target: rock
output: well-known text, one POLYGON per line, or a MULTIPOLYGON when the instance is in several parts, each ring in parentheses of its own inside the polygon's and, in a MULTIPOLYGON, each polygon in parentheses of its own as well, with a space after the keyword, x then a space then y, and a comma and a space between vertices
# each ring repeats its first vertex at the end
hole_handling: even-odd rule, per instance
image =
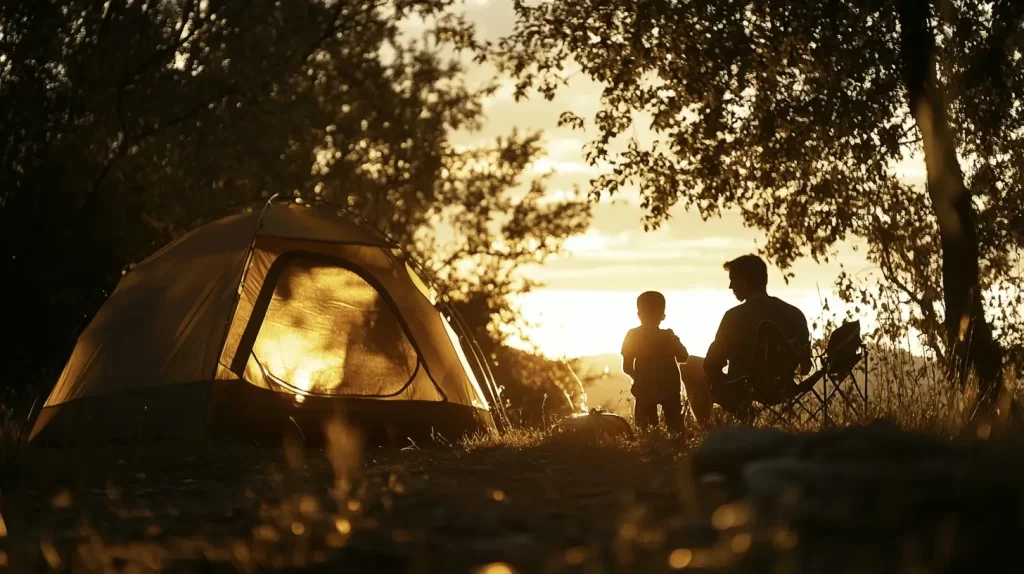
POLYGON ((714 509, 735 499, 741 491, 736 482, 725 475, 713 472, 703 474, 698 484, 698 499, 702 513, 710 516, 714 509))
POLYGON ((763 459, 769 459, 787 455, 794 450, 801 437, 777 429, 737 426, 717 428, 709 432, 693 456, 693 469, 698 476, 711 472, 726 474, 738 474, 747 463, 763 459))
POLYGON ((966 473, 963 466, 949 461, 925 461, 903 465, 856 462, 815 462, 790 458, 754 462, 745 468, 743 474, 747 495, 758 509, 758 514, 770 522, 834 527, 848 531, 895 531, 922 520, 936 509, 950 509, 964 490, 966 473))
POLYGON ((868 425, 830 429, 814 433, 791 433, 772 428, 759 428, 739 426, 718 428, 711 431, 694 455, 694 467, 698 474, 709 472, 739 473, 744 465, 757 461, 780 458, 825 461, 850 461, 904 463, 912 461, 940 459, 960 460, 969 454, 967 447, 922 434, 903 430, 886 421, 876 421, 868 425))
POLYGON ((595 409, 587 413, 574 414, 560 421, 554 425, 553 431, 570 435, 592 437, 603 436, 633 438, 633 431, 627 420, 618 415, 601 411, 595 409))
POLYGON ((799 458, 817 460, 893 462, 906 463, 915 460, 960 457, 966 454, 964 446, 921 433, 903 430, 889 421, 879 420, 863 426, 829 429, 806 436, 795 447, 793 455, 799 458))
POLYGON ((769 529, 794 527, 805 535, 823 536, 826 532, 884 537, 934 524, 950 516, 965 517, 999 504, 1000 472, 982 462, 993 458, 982 456, 976 445, 956 444, 923 434, 904 431, 890 423, 880 421, 866 426, 826 430, 812 434, 787 433, 778 430, 743 427, 720 428, 711 432, 694 456, 694 469, 701 478, 706 490, 714 492, 727 485, 730 500, 743 500, 752 505, 758 526, 769 529))

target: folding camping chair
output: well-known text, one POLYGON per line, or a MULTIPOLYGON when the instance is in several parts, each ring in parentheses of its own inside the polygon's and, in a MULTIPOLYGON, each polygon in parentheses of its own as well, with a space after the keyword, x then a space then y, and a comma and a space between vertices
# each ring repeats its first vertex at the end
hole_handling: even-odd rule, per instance
POLYGON ((855 414, 862 417, 866 417, 869 397, 868 374, 869 361, 867 349, 861 337, 859 321, 855 320, 841 325, 830 334, 823 353, 819 358, 820 368, 815 374, 821 373, 822 393, 820 404, 821 416, 823 425, 830 424, 829 407, 833 400, 838 399, 847 407, 853 409, 855 414), (858 383, 854 373, 858 365, 862 366, 862 384, 858 383))
MULTIPOLYGON (((807 415, 813 420, 819 418, 823 427, 831 424, 830 406, 837 399, 859 416, 866 416, 868 404, 868 354, 860 334, 860 322, 855 320, 842 324, 830 334, 823 353, 817 358, 820 366, 815 372, 797 384, 799 392, 775 405, 766 405, 774 423, 800 412, 807 415), (858 365, 863 365, 863 380, 858 382, 854 372, 858 365)), ((766 330, 771 333, 772 329, 766 326, 766 330)), ((781 336, 780 330, 774 336, 781 336)))
POLYGON ((759 412, 768 412, 774 423, 782 422, 789 416, 800 414, 821 420, 822 426, 830 424, 829 406, 838 399, 861 416, 866 415, 868 399, 868 366, 867 353, 860 335, 860 321, 845 322, 830 335, 824 353, 818 357, 820 368, 801 381, 797 375, 798 355, 776 323, 762 320, 757 330, 752 370, 752 375, 728 382, 714 391, 716 402, 742 419, 752 420, 759 412), (858 364, 863 364, 863 385, 859 384, 853 373, 858 364), (748 405, 756 403, 762 407, 759 411, 747 411, 748 405))

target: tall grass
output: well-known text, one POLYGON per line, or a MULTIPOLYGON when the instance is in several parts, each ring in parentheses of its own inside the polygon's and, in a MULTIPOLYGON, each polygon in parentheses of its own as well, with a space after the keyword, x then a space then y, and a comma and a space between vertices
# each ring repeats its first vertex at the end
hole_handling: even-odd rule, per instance
MULTIPOLYGON (((827 421, 798 410, 779 420, 764 413, 755 420, 755 426, 777 426, 796 431, 814 431, 826 426, 850 426, 884 418, 902 428, 947 437, 959 436, 969 426, 977 406, 977 386, 972 379, 964 390, 949 383, 939 362, 933 359, 912 356, 896 348, 890 349, 875 347, 869 357, 867 379, 868 400, 866 410, 856 391, 864 390, 863 364, 858 365, 855 377, 842 385, 848 395, 856 399, 849 402, 834 394, 829 404, 827 421)), ((523 426, 499 435, 481 434, 461 440, 457 447, 468 451, 487 449, 520 450, 569 441, 571 437, 550 431, 556 420, 545 418, 543 426, 523 426)), ((647 431, 638 430, 633 438, 594 437, 601 445, 628 450, 658 450, 670 444, 673 449, 699 444, 704 433, 690 416, 686 432, 681 435, 670 434, 663 426, 647 431)), ((30 413, 40 407, 37 397, 6 392, 0 395, 0 449, 25 442, 29 432, 30 413)), ((1017 408, 1019 388, 1016 373, 1007 372, 1000 413, 1004 418, 1017 408)), ((735 424, 731 417, 716 407, 713 419, 715 426, 735 424)), ((821 405, 809 395, 806 403, 813 408, 821 405)))
POLYGON ((35 396, 27 394, 20 396, 10 391, 0 393, 0 448, 9 445, 23 443, 27 438, 29 431, 29 418, 40 406, 35 396))
MULTIPOLYGON (((933 358, 913 355, 898 346, 888 347, 873 345, 867 358, 856 366, 852 377, 842 383, 843 397, 830 386, 827 418, 820 411, 814 416, 799 408, 787 413, 781 419, 763 410, 754 422, 754 426, 762 427, 773 426, 800 432, 814 432, 826 426, 846 426, 864 424, 882 418, 901 428, 949 438, 963 436, 965 432, 992 431, 996 429, 978 429, 973 427, 978 407, 977 385, 973 377, 963 389, 951 384, 941 363, 933 358), (862 397, 865 392, 868 398, 866 404, 862 397)), ((522 448, 542 444, 551 438, 545 430, 521 430, 499 437, 477 438, 466 443, 469 448, 494 447, 522 448)), ((1019 380, 1015 373, 1008 370, 1004 378, 1004 388, 998 407, 997 418, 1005 426, 1012 413, 1018 410, 1019 380)), ((703 433, 691 415, 682 442, 677 439, 674 445, 699 443, 703 433)), ((716 407, 712 416, 713 426, 738 424, 733 418, 716 407)), ((809 393, 803 400, 811 410, 820 410, 821 400, 809 393)), ((639 448, 639 443, 619 440, 621 448, 639 448)), ((819 383, 816 388, 820 398, 825 383, 819 383)), ((684 399, 684 411, 689 409, 684 399)), ((1022 421, 1015 421, 1023 428, 1022 421)), ((663 426, 658 432, 665 433, 663 426)))
MULTIPOLYGON (((884 419, 902 428, 947 437, 959 436, 970 428, 978 409, 978 388, 976 380, 970 378, 965 388, 961 389, 949 381, 941 363, 933 358, 913 356, 897 348, 875 347, 868 359, 869 367, 865 378, 862 364, 858 366, 854 377, 842 384, 846 398, 834 393, 829 402, 827 424, 831 426, 846 426, 884 419), (867 405, 860 397, 867 385, 867 405)), ((1008 370, 1004 378, 1004 389, 1000 399, 999 414, 1005 421, 1016 404, 1019 388, 1016 374, 1008 370)), ((782 426, 801 431, 816 431, 823 426, 822 417, 813 418, 799 411, 783 420, 782 426)), ((760 416, 757 425, 768 425, 773 420, 767 416, 760 416)), ((813 408, 821 404, 812 397, 807 397, 807 404, 813 408)), ((820 392, 825 384, 819 383, 816 388, 820 392)))

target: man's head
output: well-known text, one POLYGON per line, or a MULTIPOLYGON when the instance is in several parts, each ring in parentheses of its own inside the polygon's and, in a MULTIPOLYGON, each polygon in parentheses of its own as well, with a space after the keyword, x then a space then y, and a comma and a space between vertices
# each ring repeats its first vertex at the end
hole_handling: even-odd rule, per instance
POLYGON ((758 255, 747 254, 725 263, 723 267, 728 271, 730 280, 730 288, 739 301, 744 301, 752 297, 765 294, 767 285, 767 265, 758 255))
POLYGON ((666 301, 664 295, 659 292, 653 291, 648 291, 641 294, 637 299, 637 314, 642 324, 647 325, 657 325, 664 320, 665 316, 666 301))

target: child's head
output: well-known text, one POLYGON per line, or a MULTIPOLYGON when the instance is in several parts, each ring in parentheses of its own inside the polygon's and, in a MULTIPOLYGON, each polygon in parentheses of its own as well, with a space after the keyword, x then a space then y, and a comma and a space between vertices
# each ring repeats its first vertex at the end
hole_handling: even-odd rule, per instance
POLYGON ((664 295, 659 292, 653 291, 648 291, 641 294, 637 300, 637 314, 642 324, 647 325, 658 325, 665 317, 665 313, 666 301, 664 295))

